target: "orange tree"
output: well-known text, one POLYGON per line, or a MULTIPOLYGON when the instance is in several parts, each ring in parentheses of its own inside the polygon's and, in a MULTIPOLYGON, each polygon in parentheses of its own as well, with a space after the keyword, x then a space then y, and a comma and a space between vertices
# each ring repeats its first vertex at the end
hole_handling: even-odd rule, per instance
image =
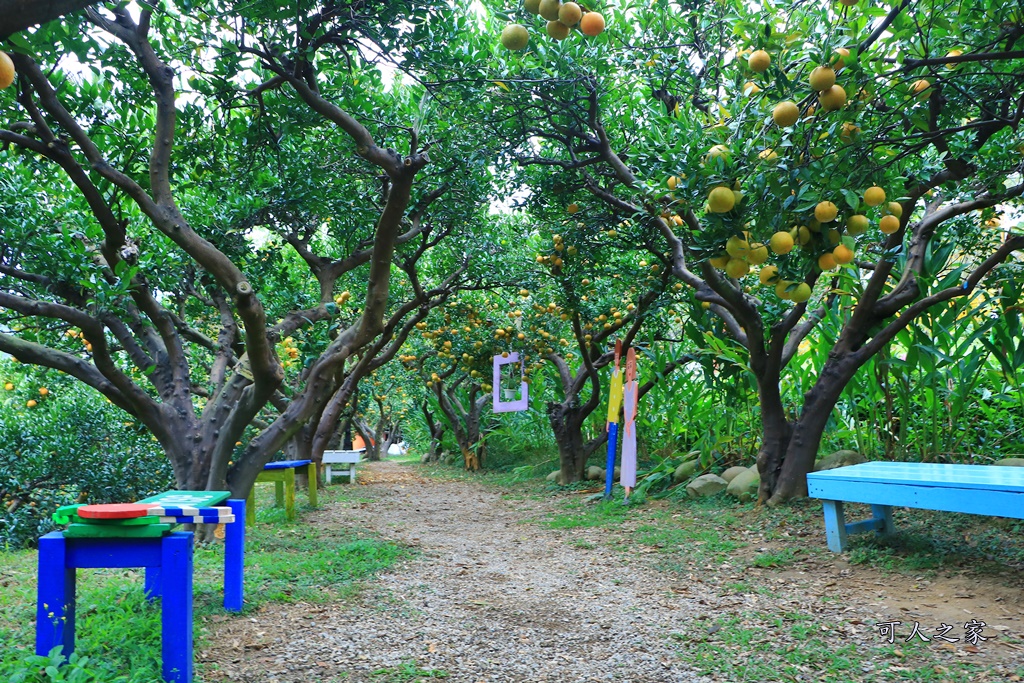
POLYGON ((461 267, 459 261, 438 261, 453 268, 427 286, 402 267, 408 251, 432 247, 448 226, 471 224, 487 180, 484 165, 465 163, 480 146, 465 147, 467 130, 451 113, 433 110, 416 85, 386 83, 377 60, 402 59, 401 44, 436 8, 416 4, 399 23, 393 10, 406 3, 351 2, 346 9, 316 3, 283 17, 276 3, 219 3, 214 14, 183 1, 133 13, 123 6, 87 10, 85 16, 10 37, 3 47, 12 54, 18 80, 0 94, 0 139, 4 144, 3 240, 0 246, 0 310, 5 320, 0 349, 27 363, 58 369, 94 388, 147 427, 161 443, 181 487, 248 490, 263 464, 322 412, 357 357, 368 364, 372 346, 431 301, 430 291, 461 267), (278 342, 312 327, 334 328, 317 353, 304 358, 299 389, 278 401, 285 373, 278 342), (354 291, 360 314, 338 317, 341 288, 354 291), (296 260, 281 259, 281 250, 293 250, 308 271, 302 278, 287 273, 296 260), (410 279, 404 301, 390 288, 394 271, 410 279), (271 400, 280 411, 261 422, 258 416, 271 400), (370 56, 361 53, 364 37, 382 49, 370 56), (251 425, 250 439, 236 452, 236 444, 251 425))
MULTIPOLYGON (((499 57, 485 74, 501 85, 488 89, 496 113, 493 125, 512 145, 510 173, 532 166, 550 171, 547 182, 578 189, 565 203, 586 196, 630 222, 629 238, 668 258, 674 276, 712 309, 746 351, 760 397, 762 432, 758 461, 762 499, 774 504, 806 493, 806 479, 837 398, 854 374, 924 310, 970 293, 1024 244, 1016 226, 990 227, 988 219, 1021 204, 1021 138, 1018 132, 1024 98, 1024 20, 1017 5, 994 0, 899 2, 886 11, 864 3, 784 3, 770 7, 731 0, 713 3, 675 3, 659 0, 643 7, 608 2, 602 12, 609 28, 596 37, 552 30, 526 9, 496 2, 492 37, 510 20, 526 26, 529 43, 517 53, 495 44, 499 57), (827 360, 802 397, 784 396, 780 385, 804 339, 830 347, 827 360), (841 318, 839 334, 826 338, 817 334, 817 323, 828 313, 841 318)), ((534 188, 543 181, 527 170, 519 176, 534 188)))

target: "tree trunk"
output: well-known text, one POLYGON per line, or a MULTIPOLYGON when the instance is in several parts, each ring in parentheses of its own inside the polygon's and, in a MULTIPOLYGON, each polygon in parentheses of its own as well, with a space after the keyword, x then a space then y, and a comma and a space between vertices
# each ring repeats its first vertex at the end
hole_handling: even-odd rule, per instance
POLYGON ((560 484, 573 483, 585 479, 588 455, 586 448, 587 444, 582 432, 583 418, 578 409, 564 403, 548 402, 547 409, 549 420, 559 451, 560 475, 560 484))

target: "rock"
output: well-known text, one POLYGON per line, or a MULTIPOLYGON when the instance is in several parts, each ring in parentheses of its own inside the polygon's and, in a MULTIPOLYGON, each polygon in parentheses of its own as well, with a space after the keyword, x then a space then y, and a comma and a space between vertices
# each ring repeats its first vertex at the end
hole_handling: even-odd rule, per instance
POLYGON ((691 460, 683 463, 677 467, 673 474, 673 479, 674 483, 681 483, 690 479, 695 473, 699 467, 699 460, 691 460))
POLYGON ((586 471, 586 479, 589 481, 603 481, 605 478, 606 470, 597 466, 589 466, 586 471))
POLYGON ((546 481, 559 483, 559 478, 561 473, 560 470, 557 470, 552 472, 546 476, 546 481))
POLYGON ((686 490, 689 497, 706 497, 714 495, 726 489, 729 483, 717 475, 711 474, 705 474, 696 478, 686 486, 686 490))
POLYGON ((755 467, 753 468, 745 468, 734 477, 729 483, 726 489, 727 493, 735 497, 742 502, 746 502, 756 499, 760 482, 760 476, 755 467))
POLYGON ((856 464, 867 462, 866 458, 857 452, 852 450, 840 450, 829 455, 816 462, 813 471, 823 471, 856 464))
POLYGON ((993 463, 994 465, 1007 466, 1024 467, 1024 458, 1004 458, 1004 459, 997 461, 993 463))
MULTIPOLYGON (((619 480, 621 475, 621 471, 620 467, 616 466, 613 471, 613 478, 614 482, 619 480)), ((602 480, 604 479, 604 475, 602 473, 602 480)))
POLYGON ((720 476, 729 483, 739 474, 749 469, 746 467, 734 466, 725 470, 720 476))

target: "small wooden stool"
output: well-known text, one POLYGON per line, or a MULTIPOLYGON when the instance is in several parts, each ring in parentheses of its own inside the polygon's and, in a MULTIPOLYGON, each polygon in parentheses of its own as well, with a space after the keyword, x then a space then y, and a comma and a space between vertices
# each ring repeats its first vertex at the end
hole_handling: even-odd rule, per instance
MULTIPOLYGON (((295 471, 303 466, 307 468, 309 484, 308 489, 308 494, 310 505, 316 507, 318 503, 317 492, 317 469, 311 460, 295 460, 268 463, 257 477, 256 483, 275 482, 275 506, 284 506, 287 520, 293 520, 295 516, 294 506, 295 492, 295 471)), ((247 499, 246 512, 246 522, 251 525, 255 523, 255 484, 247 499)))

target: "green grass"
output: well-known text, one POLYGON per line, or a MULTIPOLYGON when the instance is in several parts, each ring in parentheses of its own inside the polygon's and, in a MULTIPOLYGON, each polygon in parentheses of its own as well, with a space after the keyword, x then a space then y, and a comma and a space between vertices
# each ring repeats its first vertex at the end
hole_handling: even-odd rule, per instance
MULTIPOLYGON (((78 570, 76 662, 54 670, 55 679, 39 676, 53 662, 33 656, 35 619, 36 551, 0 553, 0 644, 0 680, 30 683, 57 680, 104 683, 150 683, 160 680, 160 608, 146 603, 142 594, 143 570, 78 570)), ((409 555, 410 550, 368 535, 353 535, 352 530, 316 527, 302 520, 311 509, 297 501, 297 520, 287 523, 282 510, 273 508, 273 487, 257 487, 257 526, 247 529, 244 613, 236 619, 264 605, 296 603, 331 603, 347 600, 359 590, 360 582, 409 555)), ((207 635, 205 617, 222 613, 223 545, 208 545, 195 547, 194 599, 196 648, 201 648, 207 635)), ((337 485, 321 492, 321 504, 357 500, 357 489, 337 485)), ((203 681, 201 668, 196 680, 203 681)))
POLYGON ((411 683, 431 679, 443 679, 448 677, 448 673, 444 670, 434 669, 420 669, 414 660, 410 660, 396 667, 383 668, 376 670, 371 673, 372 678, 375 683, 411 683))

